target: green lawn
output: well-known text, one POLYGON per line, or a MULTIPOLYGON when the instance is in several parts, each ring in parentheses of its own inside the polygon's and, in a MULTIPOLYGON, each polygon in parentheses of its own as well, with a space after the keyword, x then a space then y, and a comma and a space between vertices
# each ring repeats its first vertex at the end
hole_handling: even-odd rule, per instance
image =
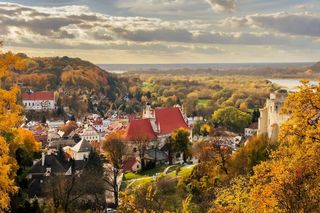
MULTIPOLYGON (((185 177, 190 175, 195 165, 190 165, 192 166, 184 166, 180 167, 180 170, 178 174, 177 175, 175 170, 167 174, 167 176, 174 177, 176 176, 185 177)), ((177 166, 176 170, 178 168, 177 166)))
MULTIPOLYGON (((156 175, 157 173, 161 174, 168 165, 159 165, 153 169, 141 172, 136 173, 132 173, 132 172, 124 174, 124 181, 126 182, 122 182, 121 189, 121 190, 125 190, 128 186, 128 188, 135 187, 148 183, 154 180, 152 177, 156 175)), ((187 166, 181 165, 174 165, 169 169, 167 175, 165 176, 174 177, 185 177, 191 174, 192 171, 194 167, 194 165, 185 165, 187 166), (176 170, 180 167, 180 170, 178 174, 176 174, 176 170)))
POLYGON ((179 171, 178 175, 181 176, 185 177, 190 175, 195 165, 191 165, 193 166, 188 166, 182 167, 180 173, 179 171))
POLYGON ((197 105, 198 103, 198 106, 206 108, 209 106, 210 100, 211 99, 199 99, 197 105))
POLYGON ((124 178, 125 180, 129 180, 141 178, 148 177, 152 177, 152 176, 157 174, 158 173, 162 173, 164 170, 168 165, 159 165, 154 168, 149 170, 148 170, 140 172, 134 173, 131 172, 124 174, 124 178))

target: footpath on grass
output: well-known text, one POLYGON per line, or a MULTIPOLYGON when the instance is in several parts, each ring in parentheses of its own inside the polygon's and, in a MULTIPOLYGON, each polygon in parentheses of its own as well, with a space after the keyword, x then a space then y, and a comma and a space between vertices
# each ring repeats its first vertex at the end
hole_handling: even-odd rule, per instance
POLYGON ((151 170, 146 171, 142 173, 128 173, 124 175, 125 180, 123 181, 123 185, 124 185, 123 189, 126 189, 131 187, 136 186, 150 182, 154 180, 161 175, 173 177, 180 177, 185 176, 190 174, 195 164, 191 165, 172 165, 164 167, 164 165, 161 165, 151 170))

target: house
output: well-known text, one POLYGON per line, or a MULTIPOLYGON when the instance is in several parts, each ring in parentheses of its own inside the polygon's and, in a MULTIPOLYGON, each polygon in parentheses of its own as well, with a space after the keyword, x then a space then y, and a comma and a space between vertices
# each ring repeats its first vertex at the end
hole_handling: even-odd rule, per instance
POLYGON ((61 139, 61 136, 59 135, 57 130, 55 129, 49 129, 48 132, 48 136, 47 140, 49 144, 50 142, 55 141, 61 139))
POLYGON ((95 119, 94 122, 93 120, 91 124, 99 133, 104 132, 104 128, 105 130, 103 123, 103 119, 99 118, 95 119))
POLYGON ((245 132, 244 133, 245 137, 250 137, 256 134, 257 134, 258 130, 258 123, 256 122, 254 123, 252 123, 249 127, 245 128, 245 132))
POLYGON ((130 122, 126 132, 126 139, 129 141, 133 141, 136 139, 146 138, 147 139, 150 141, 158 140, 157 139, 157 135, 153 128, 149 119, 131 119, 130 122))
POLYGON ((90 125, 86 125, 78 134, 82 140, 83 139, 84 139, 90 142, 97 141, 95 142, 100 142, 100 135, 96 129, 92 126, 90 125))
POLYGON ((22 102, 26 110, 35 110, 39 111, 44 110, 54 110, 56 105, 54 92, 42 91, 44 92, 31 92, 22 94, 22 102))
POLYGON ((26 177, 29 183, 28 187, 29 197, 31 200, 35 198, 41 203, 45 202, 45 199, 47 191, 47 184, 50 178, 54 176, 54 177, 61 176, 68 177, 72 172, 77 173, 81 172, 85 166, 87 162, 82 160, 78 161, 77 160, 72 162, 60 158, 56 155, 52 154, 48 154, 42 153, 41 159, 35 161, 32 167, 28 172, 26 177))
POLYGON ((272 140, 276 140, 278 136, 280 127, 282 123, 284 123, 289 117, 290 116, 286 115, 280 113, 284 102, 288 95, 288 91, 283 89, 281 89, 277 91, 270 94, 270 98, 268 99, 267 100, 266 105, 264 108, 260 109, 260 117, 258 121, 258 134, 265 134, 272 140))
POLYGON ((141 169, 141 165, 137 158, 133 156, 128 157, 123 163, 123 167, 122 168, 124 173, 129 172, 136 172, 140 170, 141 169))
POLYGON ((180 107, 158 108, 152 110, 150 104, 147 104, 146 108, 143 114, 143 118, 149 120, 151 124, 152 128, 154 132, 157 136, 158 140, 160 143, 160 147, 164 145, 167 137, 170 136, 173 131, 179 128, 189 129, 191 135, 192 131, 188 124, 187 118, 183 113, 180 107))
POLYGON ((49 142, 47 148, 55 150, 58 150, 60 147, 63 148, 68 146, 71 147, 76 145, 76 142, 73 140, 60 138, 60 139, 49 142))
POLYGON ((58 121, 47 121, 47 124, 49 128, 57 129, 58 128, 66 124, 65 123, 65 122, 61 120, 56 120, 58 121))
POLYGON ((168 157, 167 153, 164 153, 166 152, 160 150, 157 148, 153 148, 151 149, 146 150, 145 157, 146 163, 151 162, 155 162, 157 164, 161 163, 160 164, 164 163, 168 161, 168 157))
MULTIPOLYGON (((151 109, 150 104, 147 104, 146 110, 144 111, 142 119, 137 119, 133 118, 129 119, 129 124, 126 130, 125 136, 126 140, 130 142, 134 141, 138 139, 147 139, 149 142, 146 153, 145 158, 147 162, 156 161, 155 163, 162 163, 168 160, 168 155, 163 151, 169 151, 161 149, 166 146, 165 145, 167 141, 166 139, 170 136, 173 131, 180 128, 184 128, 192 132, 187 123, 187 118, 183 114, 179 107, 163 108, 157 108, 153 110, 151 109)), ((134 143, 130 143, 133 153, 136 153, 137 148, 134 143)))
POLYGON ((75 145, 71 147, 67 146, 63 148, 66 153, 69 154, 72 159, 77 160, 85 160, 88 158, 92 148, 91 144, 85 139, 83 138, 82 140, 75 145))

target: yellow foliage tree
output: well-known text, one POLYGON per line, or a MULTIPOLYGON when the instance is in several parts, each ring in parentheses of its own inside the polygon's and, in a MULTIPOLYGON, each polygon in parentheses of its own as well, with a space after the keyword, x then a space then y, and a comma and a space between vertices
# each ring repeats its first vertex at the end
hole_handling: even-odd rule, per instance
POLYGON ((21 148, 31 152, 36 151, 40 149, 40 143, 37 142, 31 132, 18 127, 18 125, 21 120, 22 107, 17 104, 17 95, 19 91, 17 87, 7 90, 3 88, 3 84, 10 75, 10 69, 21 69, 23 65, 18 57, 10 53, 8 53, 1 57, 0 58, 0 129, 0 212, 8 210, 10 202, 10 195, 16 192, 18 188, 15 184, 14 180, 18 166, 15 157, 15 153, 18 148, 21 148))
POLYGON ((205 136, 209 135, 212 129, 210 125, 209 124, 205 124, 201 126, 200 131, 203 136, 205 136))
POLYGON ((250 201, 251 211, 256 212, 320 212, 320 160, 319 156, 320 146, 320 84, 313 86, 306 81, 304 81, 298 92, 290 93, 284 104, 283 113, 290 115, 289 120, 281 126, 279 139, 280 143, 279 148, 271 154, 271 159, 254 168, 254 176, 251 177, 250 183, 253 187, 250 192, 250 201))

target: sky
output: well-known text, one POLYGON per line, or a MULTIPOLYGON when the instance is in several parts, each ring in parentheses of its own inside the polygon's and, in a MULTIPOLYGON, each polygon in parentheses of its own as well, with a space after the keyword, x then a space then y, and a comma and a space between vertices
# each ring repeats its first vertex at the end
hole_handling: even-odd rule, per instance
POLYGON ((311 62, 320 60, 320 0, 314 0, 16 0, 0 1, 0 39, 4 41, 3 51, 23 52, 32 57, 41 56, 61 56, 78 57, 98 64, 123 64, 220 63, 297 62, 311 62))

